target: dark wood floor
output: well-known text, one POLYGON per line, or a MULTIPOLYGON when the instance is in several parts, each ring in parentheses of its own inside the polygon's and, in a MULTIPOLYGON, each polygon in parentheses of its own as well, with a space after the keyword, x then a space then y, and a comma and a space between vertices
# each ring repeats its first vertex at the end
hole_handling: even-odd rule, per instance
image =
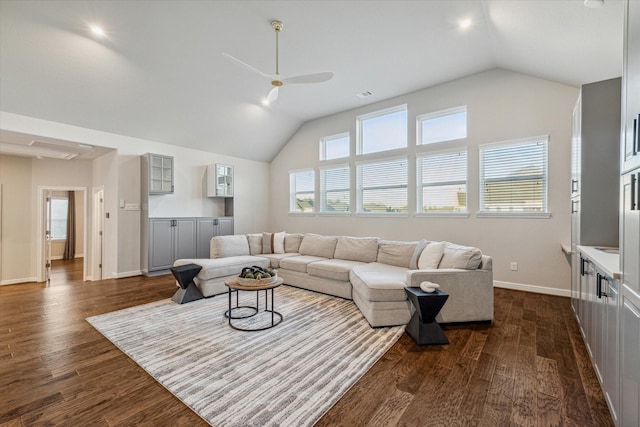
MULTIPOLYGON (((613 424, 570 308, 566 298, 495 289, 495 320, 492 325, 446 326, 446 333, 451 343, 447 346, 417 347, 406 334, 373 367, 319 422, 317 426, 506 426, 608 426, 613 424)), ((200 418, 154 380, 85 321, 86 317, 170 297, 177 290, 170 275, 153 278, 138 277, 82 283, 81 273, 71 271, 78 266, 72 262, 61 280, 52 280, 51 285, 35 284, 0 286, 0 426, 63 425, 84 426, 119 425, 188 426, 207 425, 200 418)))

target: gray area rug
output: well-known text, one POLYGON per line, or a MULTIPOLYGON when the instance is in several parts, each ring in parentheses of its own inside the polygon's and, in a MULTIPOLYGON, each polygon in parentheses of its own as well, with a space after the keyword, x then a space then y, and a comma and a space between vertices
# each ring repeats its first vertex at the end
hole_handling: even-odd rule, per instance
MULTIPOLYGON (((175 304, 169 299, 88 318, 87 321, 143 368, 160 383, 209 423, 216 426, 311 426, 397 341, 404 331, 404 326, 372 329, 353 302, 286 286, 275 289, 275 307, 285 318, 276 328, 258 332, 241 332, 230 328, 224 315, 229 305, 226 294, 181 305, 175 304)), ((241 293, 240 303, 255 304, 255 293, 241 293)), ((264 305, 264 292, 259 301, 264 305)))

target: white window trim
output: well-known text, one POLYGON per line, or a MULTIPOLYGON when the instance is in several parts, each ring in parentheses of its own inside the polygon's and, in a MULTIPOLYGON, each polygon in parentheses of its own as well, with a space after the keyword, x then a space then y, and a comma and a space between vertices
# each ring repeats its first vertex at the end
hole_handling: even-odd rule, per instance
POLYGON ((301 169, 291 170, 288 172, 289 178, 289 201, 288 212, 289 216, 315 216, 317 212, 317 178, 316 173, 314 168, 303 168, 301 169), (292 192, 292 181, 293 175, 301 172, 313 172, 314 176, 314 190, 313 188, 314 196, 314 204, 313 211, 309 212, 299 212, 292 209, 293 205, 292 192))
POLYGON ((322 215, 333 216, 347 216, 351 215, 353 206, 351 204, 351 196, 353 192, 351 185, 351 181, 352 171, 349 163, 342 163, 340 164, 336 164, 328 165, 320 167, 318 175, 319 179, 319 196, 320 202, 319 209, 317 209, 318 214, 322 215), (331 212, 322 210, 324 201, 323 200, 324 187, 324 183, 322 179, 322 171, 327 170, 336 169, 340 169, 345 167, 349 172, 349 177, 347 190, 349 191, 349 211, 345 212, 341 211, 337 211, 331 212))
POLYGON ((350 132, 346 131, 341 133, 320 138, 319 143, 319 159, 321 162, 325 162, 337 160, 341 160, 342 161, 351 157, 351 141, 350 132), (344 138, 347 138, 349 142, 348 145, 348 153, 346 156, 333 158, 329 159, 326 158, 326 142, 335 140, 344 138))
MULTIPOLYGON (((53 237, 53 233, 52 232, 51 242, 63 242, 67 240, 67 239, 66 235, 64 238, 57 237, 53 237)), ((67 204, 69 199, 70 198, 63 196, 52 196, 51 199, 51 201, 56 200, 67 200, 67 204)), ((68 234, 68 229, 67 232, 68 234)))
POLYGON ((359 167, 363 165, 377 163, 392 162, 398 160, 403 160, 407 162, 407 205, 410 199, 409 194, 409 185, 408 166, 409 159, 407 155, 402 156, 386 157, 359 161, 355 163, 356 185, 356 203, 354 215, 366 217, 390 217, 388 216, 397 217, 409 217, 409 212, 391 212, 385 213, 379 212, 369 213, 361 211, 362 207, 362 188, 361 175, 359 172, 359 167))
MULTIPOLYGON (((397 112, 406 111, 408 117, 408 108, 407 104, 402 104, 400 105, 356 116, 356 156, 373 154, 375 153, 363 153, 362 144, 363 144, 362 137, 363 133, 362 128, 362 124, 365 120, 383 116, 385 115, 392 114, 397 112)), ((407 146, 403 147, 395 148, 387 150, 375 152, 376 153, 384 152, 389 151, 400 149, 406 149, 408 145, 407 141, 407 146)))
POLYGON ((415 157, 415 161, 416 169, 415 173, 416 183, 416 216, 427 217, 462 217, 469 218, 469 152, 468 147, 460 148, 454 148, 443 150, 434 150, 417 153, 415 157), (419 206, 422 202, 421 189, 421 183, 419 182, 420 174, 418 164, 418 160, 421 158, 433 155, 453 153, 458 153, 462 151, 466 152, 467 161, 467 165, 465 173, 466 198, 467 202, 465 211, 449 212, 424 212, 419 210, 419 206))
POLYGON ((446 142, 464 140, 468 138, 468 116, 467 105, 460 106, 423 114, 416 116, 416 146, 429 146, 446 142), (467 113, 467 120, 465 124, 466 134, 465 138, 452 138, 426 144, 422 144, 422 121, 452 115, 461 112, 467 113))
POLYGON ((475 216, 478 218, 510 218, 533 219, 548 219, 552 217, 552 213, 549 207, 549 148, 550 138, 549 134, 544 134, 536 136, 490 143, 482 144, 478 145, 479 177, 478 181, 479 201, 479 206, 475 216), (546 187, 545 191, 546 199, 546 210, 542 212, 525 212, 503 211, 501 212, 482 209, 483 200, 482 191, 482 174, 483 174, 481 149, 486 148, 491 148, 516 144, 521 143, 525 143, 536 142, 544 139, 547 145, 545 154, 546 172, 546 187))

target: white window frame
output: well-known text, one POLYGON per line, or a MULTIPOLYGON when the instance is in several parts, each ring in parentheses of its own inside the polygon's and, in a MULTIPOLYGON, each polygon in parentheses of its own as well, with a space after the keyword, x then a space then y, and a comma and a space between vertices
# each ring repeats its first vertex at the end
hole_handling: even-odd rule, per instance
POLYGON ((52 222, 51 229, 51 241, 66 241, 68 233, 67 227, 68 217, 67 219, 68 213, 68 205, 69 201, 68 197, 58 196, 51 197, 51 224, 52 222), (67 214, 65 217, 65 226, 64 224, 65 231, 65 235, 62 237, 54 235, 53 230, 54 230, 53 223, 54 220, 53 215, 53 205, 55 201, 60 201, 63 200, 67 202, 67 214))
POLYGON ((418 146, 427 146, 444 142, 460 140, 468 138, 468 118, 466 105, 456 107, 429 113, 423 114, 416 117, 416 134, 417 136, 416 141, 418 146), (461 113, 465 112, 465 134, 463 137, 449 138, 426 143, 423 142, 422 122, 461 113))
POLYGON ((351 143, 350 132, 343 132, 343 133, 322 137, 319 142, 319 157, 320 161, 326 161, 338 159, 348 159, 351 155, 351 143), (348 139, 347 140, 347 156, 327 158, 327 143, 344 138, 348 139))
POLYGON ((459 217, 469 217, 469 184, 468 163, 469 159, 467 146, 463 148, 424 152, 416 155, 416 216, 436 216, 459 217), (423 159, 440 155, 464 153, 465 157, 465 171, 464 180, 450 181, 442 181, 437 184, 432 184, 433 186, 451 184, 464 184, 465 188, 465 209, 458 211, 423 211, 424 204, 423 195, 423 187, 430 186, 422 183, 422 163, 423 159))
POLYGON ((317 205, 315 192, 316 186, 316 178, 314 169, 310 168, 305 168, 307 169, 302 169, 289 171, 289 215, 315 215, 317 209, 316 208, 317 205), (306 173, 311 171, 313 183, 313 190, 310 192, 300 192, 296 191, 296 175, 302 173, 306 173), (312 192, 313 196, 313 208, 310 212, 305 212, 296 210, 296 200, 298 194, 307 194, 312 192))
POLYGON ((407 149, 408 145, 408 129, 405 129, 405 139, 403 147, 395 147, 382 150, 365 153, 363 153, 363 122, 367 120, 403 111, 406 112, 408 122, 408 108, 406 103, 398 106, 388 108, 365 114, 356 117, 356 133, 357 149, 356 155, 367 155, 395 150, 407 149))
MULTIPOLYGON (((356 205, 356 214, 364 216, 408 216, 409 205, 408 176, 408 160, 407 156, 398 156, 394 157, 385 157, 374 160, 361 161, 356 163, 356 178, 357 182, 356 187, 356 197, 357 201, 356 205), (367 212, 363 210, 363 192, 365 189, 362 182, 362 167, 371 164, 395 162, 401 160, 407 164, 406 181, 404 188, 406 192, 407 212, 367 212)), ((379 187, 379 186, 368 188, 367 189, 399 188, 403 186, 391 185, 392 186, 379 187)))
POLYGON ((531 137, 494 143, 482 144, 479 147, 479 195, 480 199, 477 217, 508 217, 531 218, 550 218, 551 214, 549 207, 548 193, 549 179, 549 164, 548 160, 549 148, 549 135, 540 135, 542 136, 531 137), (483 151, 487 149, 529 144, 539 142, 544 144, 544 168, 542 176, 543 180, 543 186, 542 190, 543 198, 543 211, 513 210, 506 210, 502 211, 487 209, 485 206, 484 186, 485 188, 485 167, 483 163, 483 151))
POLYGON ((351 193, 352 195, 351 186, 351 169, 349 163, 345 163, 322 167, 319 169, 320 187, 320 208, 319 213, 325 215, 351 215, 351 193), (345 191, 349 193, 348 202, 348 211, 331 211, 326 209, 327 205, 326 194, 327 190, 326 189, 325 174, 327 170, 334 170, 337 169, 347 169, 348 175, 347 187, 339 190, 333 189, 330 191, 345 191))

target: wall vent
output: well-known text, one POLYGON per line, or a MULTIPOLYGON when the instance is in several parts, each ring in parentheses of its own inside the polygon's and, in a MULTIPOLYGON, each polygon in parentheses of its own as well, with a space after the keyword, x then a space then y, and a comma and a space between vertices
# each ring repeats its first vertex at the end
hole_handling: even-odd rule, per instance
POLYGON ((363 99, 361 98, 366 98, 371 96, 374 94, 370 91, 367 91, 363 92, 356 94, 357 97, 363 99))

